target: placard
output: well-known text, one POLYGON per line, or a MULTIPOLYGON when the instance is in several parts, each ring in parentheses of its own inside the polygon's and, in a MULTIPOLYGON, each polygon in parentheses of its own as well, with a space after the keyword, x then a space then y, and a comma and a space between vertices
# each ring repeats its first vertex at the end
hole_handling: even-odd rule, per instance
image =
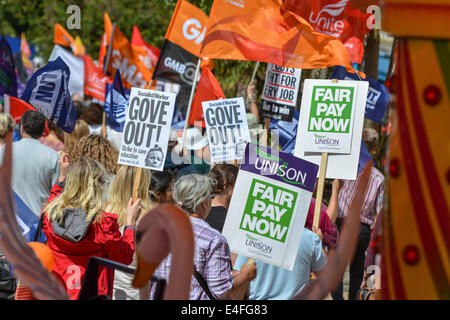
POLYGON ((294 154, 295 156, 320 165, 321 153, 325 152, 329 153, 326 174, 326 178, 335 179, 347 179, 352 180, 356 179, 357 173, 363 124, 368 87, 367 81, 341 81, 334 83, 330 80, 318 80, 306 79, 304 85, 301 109, 295 149, 294 154), (347 94, 337 90, 344 88, 353 88, 352 98, 354 106, 350 116, 344 113, 349 104, 344 109, 341 102, 339 106, 330 107, 333 102, 323 102, 325 94, 329 94, 328 98, 334 98, 345 100, 347 94), (325 105, 320 106, 318 104, 315 110, 307 104, 312 102, 314 91, 314 87, 324 91, 320 91, 318 103, 324 103, 329 111, 325 110, 325 105), (317 116, 317 108, 321 108, 324 117, 316 117, 311 123, 310 110, 315 111, 317 116), (339 128, 339 132, 330 132, 332 127, 334 129, 339 128), (327 92, 326 91, 329 87, 338 88, 327 92), (325 124, 323 119, 330 119, 325 124), (308 132, 309 127, 314 130, 308 132), (335 148, 343 146, 340 150, 335 148), (349 153, 336 153, 345 151, 349 153), (317 152, 309 152, 314 149, 317 152), (336 116, 331 115, 334 111, 336 116), (348 128, 349 132, 343 132, 347 130, 348 128), (346 141, 342 140, 344 136, 346 141), (319 129, 325 130, 314 131, 319 129), (325 116, 329 112, 329 116, 325 116), (351 149, 344 149, 348 147, 351 149))
POLYGON ((217 163, 225 162, 231 160, 241 160, 247 143, 251 141, 248 126, 244 101, 242 97, 237 98, 224 99, 202 102, 202 106, 205 120, 207 134, 209 141, 211 157, 212 162, 217 163))
POLYGON ((118 163, 126 165, 145 168, 159 171, 163 170, 165 161, 170 133, 171 125, 175 104, 176 95, 172 93, 136 88, 131 89, 128 109, 126 115, 126 121, 124 127, 121 144, 118 163))
POLYGON ((292 120, 293 115, 297 101, 298 92, 300 85, 301 73, 302 69, 296 68, 287 68, 278 66, 274 64, 268 63, 267 67, 266 76, 262 97, 262 104, 261 109, 263 117, 277 120, 290 121, 292 120))
POLYGON ((230 251, 287 269, 292 270, 297 256, 297 251, 300 244, 301 236, 305 223, 318 170, 317 165, 278 151, 249 143, 246 148, 244 160, 240 167, 225 223, 222 233, 230 244, 230 251))

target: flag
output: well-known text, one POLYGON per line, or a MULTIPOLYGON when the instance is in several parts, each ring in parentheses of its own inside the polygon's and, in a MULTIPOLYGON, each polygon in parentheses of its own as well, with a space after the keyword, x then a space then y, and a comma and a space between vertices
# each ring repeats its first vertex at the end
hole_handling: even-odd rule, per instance
POLYGON ((148 58, 149 56, 150 62, 152 67, 156 65, 160 51, 159 49, 154 47, 150 45, 144 41, 137 26, 135 24, 133 27, 131 43, 133 45, 142 47, 146 49, 147 55, 148 58))
POLYGON ((313 27, 315 31, 335 37, 340 39, 349 52, 352 62, 360 64, 363 58, 364 48, 363 42, 366 34, 370 31, 367 26, 367 22, 371 14, 366 14, 353 7, 352 1, 346 0, 285 0, 283 4, 283 9, 291 11, 305 19, 313 27))
POLYGON ((50 61, 44 66, 36 71, 27 83, 22 99, 30 104, 34 107, 48 119, 57 125, 65 132, 70 133, 74 130, 77 113, 69 89, 70 69, 60 56, 56 60, 50 61))
POLYGON ((342 42, 334 37, 316 32, 303 18, 289 11, 281 11, 282 0, 256 0, 243 2, 239 1, 216 0, 213 4, 210 14, 207 30, 202 45, 201 55, 214 59, 226 59, 259 61, 276 64, 280 66, 309 69, 314 68, 322 68, 337 65, 342 65, 354 72, 348 53, 342 42))
MULTIPOLYGON (((377 81, 370 78, 364 79, 369 82, 369 88, 366 103, 365 113, 365 117, 375 122, 379 123, 381 122, 386 111, 390 100, 390 95, 385 85, 377 81)), ((352 74, 347 72, 342 66, 336 66, 334 69, 330 79, 351 80, 361 80, 356 74, 352 74)))
POLYGON ((22 56, 22 61, 25 68, 29 70, 33 70, 33 65, 30 59, 31 55, 31 51, 27 41, 24 33, 22 33, 21 36, 21 45, 20 45, 22 56))
MULTIPOLYGON (((36 233, 40 218, 34 214, 31 210, 19 196, 13 191, 15 204, 14 209, 15 207, 15 213, 17 221, 22 233, 22 235, 28 242, 33 241, 36 233)), ((36 241, 44 243, 47 240, 44 232, 41 232, 39 237, 36 241)))
POLYGON ((192 104, 191 112, 189 116, 188 124, 193 125, 195 122, 200 121, 202 122, 202 127, 205 128, 205 123, 203 113, 202 102, 216 100, 226 98, 217 80, 214 75, 208 67, 204 66, 202 69, 201 75, 192 104))
POLYGON ((0 41, 0 103, 4 104, 3 103, 3 97, 5 93, 11 96, 17 96, 17 81, 15 67, 14 59, 11 48, 3 35, 0 41))
POLYGON ((105 88, 107 82, 112 82, 108 76, 104 75, 102 71, 97 68, 89 55, 85 54, 83 57, 84 63, 84 94, 85 94, 100 101, 105 101, 105 88))
POLYGON ((98 67, 100 70, 104 70, 104 61, 105 57, 107 54, 107 48, 109 44, 111 37, 113 26, 110 19, 108 14, 104 12, 104 32, 102 36, 102 39, 99 51, 98 62, 98 67))
POLYGON ((77 40, 72 37, 60 24, 56 23, 54 27, 54 43, 57 44, 71 48, 73 52, 76 56, 81 56, 84 54, 85 50, 84 46, 81 42, 80 38, 77 40))
POLYGON ((49 58, 49 61, 55 60, 57 57, 61 57, 65 64, 69 67, 71 76, 69 82, 69 90, 71 94, 79 94, 82 98, 84 95, 84 73, 85 69, 84 62, 83 58, 78 57, 73 54, 69 51, 58 45, 55 45, 53 49, 49 58))
POLYGON ((128 108, 128 103, 130 92, 130 90, 124 89, 121 78, 119 69, 115 75, 112 85, 109 83, 106 84, 106 94, 104 110, 107 116, 106 119, 107 124, 114 130, 119 132, 123 132, 125 121, 126 115, 126 111, 128 108))
POLYGON ((148 60, 146 62, 147 51, 140 46, 132 45, 116 25, 113 34, 113 38, 111 55, 108 63, 107 70, 113 77, 116 70, 119 70, 122 77, 123 83, 126 88, 131 89, 130 87, 147 88, 152 77, 152 67, 148 60))
POLYGON ((5 108, 4 112, 9 113, 15 122, 17 124, 21 122, 21 118, 24 113, 29 110, 36 110, 36 108, 35 108, 26 102, 16 97, 5 95, 5 108))

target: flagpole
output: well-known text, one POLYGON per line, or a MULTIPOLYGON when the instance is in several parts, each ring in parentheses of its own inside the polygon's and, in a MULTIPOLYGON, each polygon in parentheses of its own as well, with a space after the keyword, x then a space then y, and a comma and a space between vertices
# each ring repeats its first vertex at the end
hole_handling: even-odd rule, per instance
MULTIPOLYGON (((259 67, 260 62, 258 60, 255 65, 251 79, 249 85, 254 82, 254 78, 255 80, 256 73, 259 67)), ((246 99, 246 104, 248 104, 249 100, 249 99, 248 95, 246 99)))
MULTIPOLYGON (((113 23, 113 25, 109 43, 108 48, 106 59, 104 62, 103 68, 103 72, 106 76, 107 69, 107 65, 108 66, 111 54, 112 48, 113 39, 114 35, 115 27, 115 23, 113 23)), ((106 139, 107 136, 106 123, 106 115, 103 108, 102 123, 101 130, 103 135, 106 139)))
POLYGON ((194 95, 197 82, 197 79, 199 72, 202 60, 203 59, 199 58, 196 69, 192 87, 190 95, 186 117, 182 138, 180 151, 182 155, 183 153, 184 141, 185 139, 187 127, 192 105, 194 95))

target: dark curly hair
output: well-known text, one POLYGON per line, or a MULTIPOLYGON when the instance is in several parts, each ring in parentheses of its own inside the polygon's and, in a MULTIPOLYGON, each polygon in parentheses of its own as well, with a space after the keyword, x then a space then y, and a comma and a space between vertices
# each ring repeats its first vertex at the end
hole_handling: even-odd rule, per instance
POLYGON ((234 185, 236 181, 239 169, 235 165, 229 164, 217 164, 210 170, 209 176, 215 180, 215 184, 214 184, 212 192, 215 194, 219 194, 224 191, 227 185, 234 185))

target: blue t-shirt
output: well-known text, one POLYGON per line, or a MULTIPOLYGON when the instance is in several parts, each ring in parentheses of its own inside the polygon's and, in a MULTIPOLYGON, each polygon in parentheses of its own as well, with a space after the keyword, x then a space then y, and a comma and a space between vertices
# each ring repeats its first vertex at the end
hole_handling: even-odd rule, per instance
MULTIPOLYGON (((290 299, 296 295, 309 283, 311 271, 316 272, 322 270, 326 263, 326 257, 322 251, 322 244, 318 236, 311 231, 305 228, 302 233, 300 245, 297 253, 297 257, 292 271, 274 266, 270 264, 255 260, 257 272, 256 278, 250 282, 250 300, 286 300, 290 299)), ((247 257, 239 255, 235 261, 234 269, 240 271, 242 265, 246 264, 248 259, 247 257)))

